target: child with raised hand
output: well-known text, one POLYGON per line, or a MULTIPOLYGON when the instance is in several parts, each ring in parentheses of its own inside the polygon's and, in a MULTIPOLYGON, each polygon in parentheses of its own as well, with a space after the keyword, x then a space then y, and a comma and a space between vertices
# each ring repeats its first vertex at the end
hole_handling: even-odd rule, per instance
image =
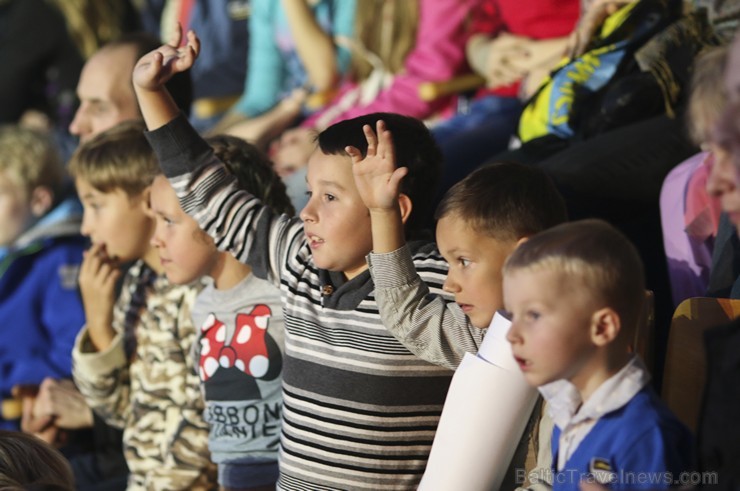
MULTIPOLYGON (((355 187, 351 160, 344 149, 349 145, 364 151, 367 144, 361 128, 382 118, 398 138, 396 153, 410 169, 402 189, 413 209, 406 208, 406 227, 409 234, 423 219, 440 165, 440 156, 426 127, 416 119, 390 114, 374 114, 336 124, 321 133, 307 168, 309 200, 298 219, 279 214, 236 185, 236 181, 172 103, 163 84, 172 73, 188 69, 196 59, 199 43, 194 33, 189 32, 186 46, 178 49, 180 36, 140 60, 133 74, 136 91, 148 128, 148 137, 184 208, 213 239, 220 250, 227 251, 250 266, 254 275, 280 287, 286 329, 283 374, 284 401, 278 489, 416 489, 428 455, 451 375, 449 371, 419 360, 388 333, 380 320, 365 257, 372 247, 369 215, 355 187)), ((446 266, 430 245, 412 245, 414 260, 426 264, 422 275, 435 293, 439 293, 446 266)))
MULTIPOLYGON (((466 357, 480 352, 490 324, 499 328, 485 340, 489 351, 511 352, 504 338, 509 322, 495 312, 502 308, 502 269, 506 257, 531 235, 567 220, 564 201, 549 178, 538 169, 517 164, 500 163, 488 165, 476 170, 446 193, 435 214, 437 245, 450 266, 443 288, 455 296, 455 303, 433 294, 417 272, 404 239, 401 214, 399 187, 406 172, 405 167, 397 168, 392 136, 380 120, 375 133, 368 125, 364 129, 369 149, 367 159, 350 147, 356 185, 370 213, 372 223, 373 251, 367 258, 375 285, 375 294, 384 325, 407 348, 421 358, 451 369, 457 369, 466 357)), ((530 439, 536 439, 533 422, 541 414, 535 410, 529 433, 520 426, 527 420, 517 416, 503 425, 520 430, 482 432, 474 429, 492 413, 513 414, 507 409, 516 408, 515 414, 529 413, 534 396, 529 394, 514 364, 511 371, 497 369, 473 370, 467 367, 500 365, 501 360, 479 355, 485 362, 470 358, 465 369, 455 374, 446 403, 441 425, 421 487, 446 479, 446 486, 466 477, 470 489, 511 488, 520 483, 513 474, 524 465, 524 453, 530 439), (498 396, 492 406, 482 404, 465 410, 464 389, 468 384, 495 386, 498 396), (485 440, 489 453, 500 455, 486 462, 483 469, 468 461, 453 462, 446 453, 462 452, 485 440), (432 464, 447 461, 443 475, 439 475, 432 464), (467 414, 465 422, 454 415, 461 410, 467 414), (505 393, 503 387, 507 387, 516 392, 505 393)), ((539 452, 538 467, 549 467, 549 452, 539 452)), ((541 483, 547 482, 547 473, 540 470, 527 474, 541 483)), ((540 446, 549 446, 549 432, 539 439, 540 446)), ((539 425, 547 428, 550 422, 546 417, 539 425)))
POLYGON ((657 489, 669 487, 681 472, 691 470, 692 439, 689 432, 661 401, 649 383, 650 377, 639 357, 631 352, 630 346, 644 303, 644 276, 642 263, 634 246, 614 227, 600 220, 584 220, 557 226, 532 237, 513 252, 504 266, 504 303, 513 320, 507 338, 511 342, 513 354, 528 382, 537 387, 549 403, 555 426, 553 433, 553 489, 558 490, 578 490, 580 481, 609 483, 611 489, 657 489))
POLYGON ((385 325, 405 345, 423 359, 453 369, 457 368, 465 352, 476 353, 496 311, 503 307, 501 270, 508 255, 530 236, 567 220, 564 201, 548 177, 538 169, 517 164, 499 163, 489 165, 477 170, 450 190, 436 210, 435 217, 438 221, 436 232, 437 245, 450 266, 443 288, 456 297, 452 304, 442 296, 432 295, 413 267, 405 241, 401 212, 404 198, 399 192, 399 187, 407 171, 405 167, 396 167, 393 138, 383 122, 379 120, 376 133, 367 125, 364 130, 368 143, 368 158, 363 159, 356 149, 348 148, 354 162, 353 170, 359 193, 370 212, 372 226, 373 252, 367 257, 375 284, 375 293, 385 325))
MULTIPOLYGON (((156 222, 152 243, 157 250, 167 278, 174 284, 186 284, 205 276, 211 280, 197 296, 191 312, 194 324, 199 331, 194 362, 199 374, 205 403, 204 419, 210 425, 209 444, 212 459, 218 466, 219 484, 223 490, 265 491, 273 489, 278 477, 277 459, 282 405, 281 377, 284 339, 284 324, 279 290, 266 281, 255 276, 248 265, 240 262, 231 254, 217 249, 212 238, 205 233, 194 219, 183 211, 174 190, 163 175, 156 177, 152 186, 151 203, 156 222)), ((294 212, 285 191, 285 187, 268 160, 256 147, 236 137, 220 136, 207 139, 215 153, 236 177, 240 186, 280 212, 292 216, 294 212)))
POLYGON ((216 469, 210 458, 207 445, 208 428, 202 417, 204 406, 191 353, 196 334, 189 312, 201 285, 173 285, 167 279, 156 248, 149 243, 156 226, 149 203, 152 182, 159 172, 155 156, 144 135, 144 123, 137 121, 119 124, 84 143, 73 155, 69 167, 84 209, 82 232, 93 244, 85 254, 80 273, 80 288, 86 313, 86 324, 79 333, 73 351, 73 375, 78 387, 92 409, 110 425, 124 430, 124 453, 130 471, 127 489, 211 489, 216 483, 216 469), (116 293, 116 282, 123 273, 120 295, 116 293), (121 264, 132 263, 124 274, 121 270, 121 264))

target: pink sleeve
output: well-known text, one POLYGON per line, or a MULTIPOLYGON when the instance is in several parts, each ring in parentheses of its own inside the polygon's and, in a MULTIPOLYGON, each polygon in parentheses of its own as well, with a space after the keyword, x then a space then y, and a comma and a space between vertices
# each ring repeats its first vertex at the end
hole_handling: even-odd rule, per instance
POLYGON ((426 81, 447 81, 462 71, 465 63, 465 43, 468 36, 467 15, 479 0, 420 0, 420 18, 415 46, 406 59, 403 72, 395 76, 391 85, 379 94, 374 101, 364 106, 351 108, 334 119, 331 123, 375 112, 394 112, 422 119, 431 115, 449 102, 449 98, 440 99, 430 102, 422 101, 418 94, 419 85, 426 81))

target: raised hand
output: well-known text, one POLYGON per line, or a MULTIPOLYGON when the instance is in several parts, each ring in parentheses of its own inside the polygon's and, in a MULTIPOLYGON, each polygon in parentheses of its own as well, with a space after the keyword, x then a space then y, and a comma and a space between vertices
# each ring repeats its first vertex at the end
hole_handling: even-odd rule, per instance
POLYGON ((409 172, 406 167, 397 168, 394 147, 391 133, 386 127, 384 122, 379 120, 376 125, 376 132, 368 125, 363 126, 363 130, 368 143, 367 153, 364 159, 358 149, 350 146, 345 149, 352 159, 355 182, 362 200, 371 211, 385 211, 397 209, 401 180, 409 172))
POLYGON ((180 46, 182 38, 182 29, 178 23, 177 29, 168 43, 145 55, 137 62, 133 74, 133 80, 135 87, 152 91, 160 89, 171 77, 177 73, 185 71, 192 67, 200 51, 200 42, 193 30, 187 32, 187 42, 184 46, 180 46))

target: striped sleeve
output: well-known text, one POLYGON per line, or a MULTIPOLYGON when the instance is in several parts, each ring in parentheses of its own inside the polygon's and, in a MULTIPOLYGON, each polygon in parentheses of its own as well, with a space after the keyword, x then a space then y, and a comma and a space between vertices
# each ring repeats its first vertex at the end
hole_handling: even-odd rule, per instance
MULTIPOLYGON (((472 326, 458 305, 442 296, 433 294, 418 273, 407 245, 390 253, 368 255, 368 262, 375 285, 375 296, 383 323, 392 334, 413 353, 426 361, 451 369, 456 369, 466 352, 477 353, 486 331, 472 326)), ((419 268, 424 267, 424 261, 419 259, 419 268)))
POLYGON ((195 218, 203 230, 213 238, 219 250, 231 252, 237 259, 252 266, 256 276, 279 284, 281 263, 290 247, 298 247, 303 236, 303 226, 299 219, 277 214, 248 192, 238 187, 237 180, 226 168, 203 139, 192 127, 184 116, 180 116, 163 127, 147 133, 147 137, 159 159, 161 168, 172 184, 179 198, 184 211, 195 218))

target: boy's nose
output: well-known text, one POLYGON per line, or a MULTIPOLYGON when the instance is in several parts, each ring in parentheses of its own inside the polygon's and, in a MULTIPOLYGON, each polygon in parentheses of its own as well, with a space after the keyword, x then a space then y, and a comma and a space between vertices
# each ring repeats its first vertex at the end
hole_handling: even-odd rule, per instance
POLYGON ((519 333, 518 332, 517 323, 512 322, 508 331, 507 330, 506 339, 512 344, 514 344, 520 341, 519 333))
POLYGON ((91 228, 89 223, 89 219, 84 215, 83 214, 83 219, 81 224, 80 231, 81 235, 82 235, 86 237, 90 237, 91 235, 91 228))
POLYGON ((311 199, 310 198, 308 202, 304 207, 299 214, 300 219, 305 222, 315 222, 315 214, 313 210, 311 199))
POLYGON ((157 248, 161 248, 162 242, 159 237, 156 231, 155 232, 150 239, 150 243, 153 247, 157 248))
POLYGON ((453 278, 449 273, 443 284, 443 290, 449 293, 456 293, 460 291, 459 285, 453 278))

